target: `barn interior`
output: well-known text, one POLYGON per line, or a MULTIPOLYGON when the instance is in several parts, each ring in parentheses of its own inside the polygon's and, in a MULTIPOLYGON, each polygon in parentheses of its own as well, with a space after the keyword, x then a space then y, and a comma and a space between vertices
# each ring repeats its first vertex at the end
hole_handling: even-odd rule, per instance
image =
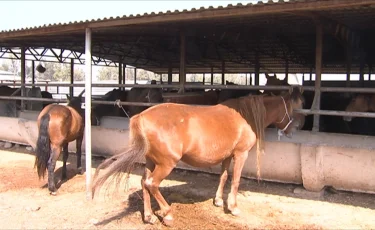
MULTIPOLYGON (((192 87, 185 83, 187 73, 218 73, 222 75, 222 83, 225 84, 225 73, 251 73, 255 78, 255 85, 239 87, 226 85, 212 86, 203 85, 195 88, 242 89, 267 89, 267 86, 259 86, 259 75, 263 73, 275 74, 301 74, 310 75, 309 79, 302 82, 304 90, 312 93, 311 104, 298 112, 309 114, 310 122, 309 132, 302 132, 290 139, 284 139, 282 144, 278 143, 276 135, 268 133, 269 149, 266 162, 271 170, 265 173, 265 179, 300 183, 312 190, 318 190, 325 185, 333 185, 339 188, 374 193, 374 186, 370 178, 362 175, 371 175, 372 169, 367 163, 375 147, 371 128, 374 121, 372 112, 343 112, 344 107, 354 93, 375 93, 371 76, 374 59, 375 5, 375 0, 280 0, 244 5, 229 5, 225 7, 196 9, 145 14, 41 26, 0 32, 0 57, 10 52, 21 59, 39 61, 45 53, 34 51, 40 48, 44 50, 58 49, 54 56, 58 62, 84 63, 84 55, 87 43, 86 39, 88 28, 92 35, 91 50, 94 65, 100 62, 112 63, 119 67, 120 73, 126 64, 160 74, 168 74, 168 84, 173 74, 180 74, 180 89, 192 87), (342 116, 349 115, 362 118, 354 120, 352 127, 359 129, 349 133, 358 135, 329 135, 325 133, 347 133, 342 116), (346 74, 348 79, 341 81, 322 81, 321 74, 346 74), (355 157, 359 161, 343 157, 342 151, 355 157), (359 74, 359 81, 352 81, 349 76, 359 74), (281 155, 285 164, 274 165, 281 155), (323 167, 327 175, 325 179, 320 178, 323 167), (327 164, 313 164, 323 161, 323 154, 327 164), (367 170, 367 174, 358 170, 367 170)), ((248 168, 247 176, 251 177, 256 174, 248 168)), ((102 148, 93 141, 93 149, 102 148)), ((125 87, 123 83, 113 87, 125 87)), ((103 137, 98 130, 95 135, 103 137)), ((277 89, 289 89, 285 86, 277 89)), ((97 143, 104 144, 97 138, 97 143)), ((119 83, 125 82, 120 78, 119 83)))

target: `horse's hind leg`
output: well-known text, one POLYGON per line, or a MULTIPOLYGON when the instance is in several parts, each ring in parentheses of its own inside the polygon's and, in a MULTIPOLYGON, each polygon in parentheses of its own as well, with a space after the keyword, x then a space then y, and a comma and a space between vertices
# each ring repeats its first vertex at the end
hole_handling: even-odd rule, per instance
POLYGON ((173 169, 173 167, 166 166, 156 165, 154 170, 149 177, 145 180, 144 184, 154 197, 158 203, 160 207, 161 211, 161 215, 163 218, 163 223, 168 226, 172 225, 173 223, 173 216, 171 210, 171 208, 164 198, 160 192, 159 187, 160 184, 162 180, 168 176, 173 169))
POLYGON ((67 172, 66 163, 69 155, 68 150, 68 143, 67 143, 63 145, 63 162, 62 175, 62 179, 63 181, 67 179, 67 172))
POLYGON ((153 213, 152 211, 150 194, 149 190, 146 188, 145 183, 146 179, 149 178, 150 178, 151 173, 154 169, 155 165, 154 164, 151 160, 146 157, 146 162, 144 174, 141 181, 143 193, 144 211, 144 221, 147 223, 154 224, 158 219, 153 213))
POLYGON ((48 164, 48 188, 50 192, 51 195, 56 195, 56 191, 55 180, 54 172, 56 164, 57 159, 58 159, 61 152, 61 147, 59 146, 52 146, 52 152, 49 159, 48 164))
POLYGON ((83 136, 76 139, 76 149, 77 165, 77 170, 78 174, 83 174, 83 172, 81 164, 81 150, 82 146, 83 136))
POLYGON ((215 206, 222 207, 224 202, 223 201, 223 193, 226 181, 227 181, 228 173, 228 169, 230 165, 232 157, 228 157, 230 158, 226 158, 222 163, 222 168, 221 172, 220 181, 216 194, 214 202, 215 206))
POLYGON ((232 176, 231 190, 228 196, 228 208, 231 213, 236 216, 240 214, 240 210, 237 206, 237 194, 241 175, 244 164, 248 156, 248 151, 244 151, 246 152, 235 152, 234 156, 233 177, 232 176))

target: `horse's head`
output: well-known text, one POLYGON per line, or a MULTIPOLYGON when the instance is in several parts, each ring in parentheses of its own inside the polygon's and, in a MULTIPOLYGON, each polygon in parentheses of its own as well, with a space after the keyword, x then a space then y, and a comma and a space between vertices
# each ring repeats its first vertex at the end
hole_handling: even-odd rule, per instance
POLYGON ((302 128, 304 124, 305 119, 305 115, 299 114, 294 112, 295 109, 302 109, 304 102, 304 98, 302 94, 303 90, 299 87, 294 87, 287 93, 283 93, 281 96, 284 105, 280 117, 279 121, 276 122, 275 125, 283 134, 290 137, 294 131, 302 128))
MULTIPOLYGON (((128 101, 133 102, 138 102, 155 103, 159 103, 163 102, 162 92, 162 88, 132 88, 129 93, 128 96, 128 101)), ((130 117, 141 112, 147 108, 149 108, 146 106, 129 106, 130 117)))
MULTIPOLYGON (((283 80, 278 79, 275 74, 272 76, 271 76, 266 73, 265 74, 266 78, 267 82, 266 82, 265 86, 291 86, 288 83, 286 76, 283 80)), ((282 93, 280 91, 268 90, 264 90, 264 94, 269 95, 278 95, 282 93)))
MULTIPOLYGON (((357 94, 357 95, 353 97, 349 104, 347 106, 345 110, 347 112, 362 112, 373 111, 374 109, 374 99, 375 97, 372 95, 361 94, 357 94)), ((346 121, 350 122, 352 119, 352 117, 350 116, 345 116, 342 118, 346 121)))
POLYGON ((70 97, 67 93, 66 95, 68 102, 67 106, 69 106, 73 108, 77 111, 81 112, 82 110, 81 104, 82 102, 82 96, 85 91, 84 89, 78 96, 79 97, 70 97))

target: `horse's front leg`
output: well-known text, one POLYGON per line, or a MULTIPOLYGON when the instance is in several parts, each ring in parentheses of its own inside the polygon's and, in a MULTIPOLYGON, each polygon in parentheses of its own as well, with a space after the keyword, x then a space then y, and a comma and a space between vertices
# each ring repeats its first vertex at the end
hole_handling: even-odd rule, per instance
POLYGON ((77 173, 79 174, 83 174, 83 172, 81 164, 81 152, 83 137, 83 133, 82 136, 78 137, 76 140, 76 149, 77 165, 77 173))
POLYGON ((221 172, 220 181, 216 194, 214 202, 215 206, 220 207, 222 207, 224 203, 223 200, 223 193, 226 181, 227 181, 228 174, 228 170, 231 162, 232 157, 231 157, 224 159, 224 161, 222 163, 222 167, 221 172))
POLYGON ((227 199, 228 207, 229 211, 234 215, 236 216, 240 214, 240 210, 237 206, 237 194, 241 175, 244 164, 248 156, 248 151, 244 151, 246 152, 235 152, 234 155, 234 160, 233 175, 232 179, 231 190, 228 196, 228 201, 227 199))
POLYGON ((63 145, 63 162, 62 175, 62 179, 63 181, 67 179, 67 172, 66 163, 69 155, 68 150, 68 143, 67 143, 63 145))
POLYGON ((50 192, 51 195, 56 195, 56 191, 55 180, 54 172, 56 164, 57 159, 58 159, 61 152, 61 146, 52 146, 52 151, 50 157, 48 161, 48 188, 50 192))

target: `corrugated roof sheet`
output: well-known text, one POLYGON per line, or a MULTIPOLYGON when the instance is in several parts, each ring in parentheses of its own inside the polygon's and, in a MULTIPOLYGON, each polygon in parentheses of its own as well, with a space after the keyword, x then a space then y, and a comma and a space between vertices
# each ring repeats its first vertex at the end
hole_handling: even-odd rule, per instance
POLYGON ((24 31, 43 28, 53 27, 60 26, 73 25, 89 23, 96 22, 101 22, 113 20, 124 19, 128 19, 142 17, 148 17, 175 14, 191 13, 199 11, 216 10, 230 9, 237 8, 251 7, 255 7, 263 5, 278 4, 284 4, 298 2, 326 1, 328 0, 288 0, 290 1, 279 0, 277 1, 269 0, 264 2, 260 1, 254 4, 253 3, 249 3, 245 5, 241 3, 235 4, 237 5, 229 4, 226 6, 221 6, 215 7, 211 6, 207 7, 192 8, 189 10, 185 9, 180 11, 178 10, 170 11, 172 10, 167 10, 165 13, 161 11, 157 13, 155 12, 139 14, 133 15, 134 14, 112 17, 107 17, 94 19, 90 19, 77 21, 73 21, 65 23, 60 23, 46 24, 32 27, 28 27, 15 29, 5 30, 1 30, 0 33, 3 33, 19 31, 24 31))

